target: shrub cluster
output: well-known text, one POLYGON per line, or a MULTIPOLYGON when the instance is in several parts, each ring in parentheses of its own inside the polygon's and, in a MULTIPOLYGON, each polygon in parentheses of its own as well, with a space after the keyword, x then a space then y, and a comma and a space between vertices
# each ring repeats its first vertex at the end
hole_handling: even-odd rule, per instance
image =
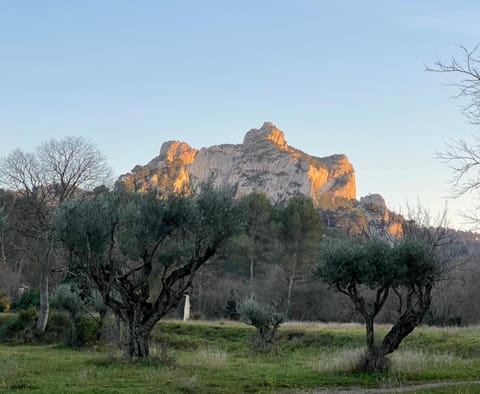
POLYGON ((6 291, 2 290, 0 290, 0 313, 3 312, 9 312, 11 304, 11 300, 6 291))
POLYGON ((38 309, 40 304, 40 295, 38 289, 33 289, 25 291, 20 298, 17 302, 12 303, 11 308, 12 310, 17 311, 27 310, 31 308, 38 309))
POLYGON ((0 324, 0 341, 5 342, 20 342, 27 343, 32 341, 33 337, 33 330, 38 314, 36 309, 32 308, 20 312, 17 316, 13 316, 7 319, 3 319, 0 324))
POLYGON ((252 342, 253 349, 260 352, 268 352, 272 350, 274 341, 278 328, 285 319, 284 314, 276 311, 273 307, 259 303, 253 298, 249 298, 240 305, 240 317, 242 321, 255 327, 256 328, 256 332, 252 342))

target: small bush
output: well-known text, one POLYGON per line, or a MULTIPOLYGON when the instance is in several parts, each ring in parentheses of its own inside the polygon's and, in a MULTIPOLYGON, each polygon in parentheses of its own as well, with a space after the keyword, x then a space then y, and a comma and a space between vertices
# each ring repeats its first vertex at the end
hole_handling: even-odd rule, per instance
POLYGON ((69 329, 70 325, 70 320, 68 314, 62 311, 57 310, 50 308, 48 322, 46 331, 41 340, 48 343, 60 342, 64 340, 65 332, 69 329))
MULTIPOLYGON (((43 343, 53 343, 64 342, 66 346, 70 346, 71 342, 71 320, 69 316, 66 312, 50 309, 47 327, 45 334, 38 338, 35 338, 34 331, 35 326, 38 315, 38 311, 34 308, 21 311, 17 316, 14 316, 4 320, 0 328, 0 341, 13 342, 29 343, 33 341, 39 341, 43 343)), ((77 346, 81 346, 95 342, 99 335, 100 326, 98 317, 90 317, 84 316, 79 321, 77 335, 77 346)))
POLYGON ((6 291, 2 290, 0 290, 0 313, 5 312, 10 312, 11 300, 6 291))
POLYGON ((18 319, 26 324, 28 324, 32 322, 35 322, 38 316, 38 311, 34 308, 29 308, 29 309, 21 311, 18 315, 18 319))
POLYGON ((241 304, 239 309, 241 320, 247 324, 254 326, 256 329, 256 333, 253 339, 252 344, 254 350, 261 352, 268 352, 272 350, 275 337, 278 329, 282 322, 284 322, 284 315, 275 311, 273 307, 261 304, 252 298, 249 298, 241 304))
POLYGON ((18 342, 27 343, 32 341, 34 337, 33 332, 38 313, 35 309, 28 309, 30 310, 23 311, 15 317, 11 319, 6 320, 4 324, 0 328, 0 341, 13 342, 18 342))
POLYGON ((224 317, 230 320, 238 321, 240 317, 240 315, 237 309, 237 305, 235 300, 232 299, 228 301, 227 302, 225 306, 224 317))
POLYGON ((28 309, 20 312, 18 318, 23 323, 23 327, 22 338, 23 342, 29 343, 33 341, 34 337, 34 331, 36 323, 38 317, 38 313, 37 309, 33 308, 28 309))
POLYGON ((88 316, 81 316, 78 326, 78 345, 82 346, 96 342, 100 336, 100 329, 101 331, 100 323, 100 319, 96 317, 88 316))
POLYGON ((24 292, 17 303, 12 304, 12 310, 28 310, 26 309, 34 308, 38 309, 40 304, 40 295, 38 290, 36 289, 32 289, 24 292))
POLYGON ((70 323, 68 314, 66 312, 51 308, 49 313, 49 317, 47 327, 47 331, 54 332, 58 332, 63 333, 63 331, 70 323))
POLYGON ((9 342, 14 340, 19 334, 23 329, 24 325, 18 317, 13 317, 8 319, 2 320, 2 325, 0 325, 0 342, 9 342))
POLYGON ((86 316, 79 317, 76 323, 71 323, 71 317, 64 313, 58 313, 57 311, 53 320, 55 322, 53 326, 46 329, 51 336, 48 340, 56 339, 58 342, 63 336, 63 342, 65 347, 79 347, 94 343, 97 341, 100 335, 100 325, 99 318, 96 317, 86 316))
POLYGON ((69 284, 60 284, 53 292, 50 298, 50 302, 53 307, 67 311, 70 315, 75 316, 79 315, 84 311, 85 305, 79 294, 75 288, 69 284))

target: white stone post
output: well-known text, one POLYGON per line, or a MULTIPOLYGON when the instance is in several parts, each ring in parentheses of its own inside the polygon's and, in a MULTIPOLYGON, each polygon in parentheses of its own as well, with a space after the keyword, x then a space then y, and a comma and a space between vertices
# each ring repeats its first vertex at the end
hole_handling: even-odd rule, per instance
POLYGON ((190 320, 190 297, 187 293, 185 296, 185 300, 184 311, 183 321, 187 321, 190 320))

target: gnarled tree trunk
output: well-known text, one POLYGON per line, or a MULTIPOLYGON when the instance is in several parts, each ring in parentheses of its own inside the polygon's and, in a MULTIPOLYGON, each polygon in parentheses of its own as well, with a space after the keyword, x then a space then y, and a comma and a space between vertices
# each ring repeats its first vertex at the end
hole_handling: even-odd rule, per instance
POLYGON ((377 290, 375 300, 373 304, 373 309, 369 312, 366 307, 364 299, 358 293, 356 286, 351 286, 346 294, 348 295, 356 306, 357 311, 361 313, 365 321, 366 333, 366 339, 367 349, 360 362, 357 368, 361 371, 383 372, 388 370, 389 366, 389 362, 385 355, 375 343, 375 339, 374 322, 376 317, 386 301, 389 293, 388 287, 384 287, 377 290))
POLYGON ((128 322, 127 336, 124 349, 124 355, 126 358, 139 357, 149 357, 149 342, 151 330, 152 328, 133 322, 128 322))
POLYGON ((267 326, 261 326, 256 328, 256 334, 254 338, 254 346, 257 351, 268 353, 273 347, 273 342, 277 332, 279 325, 274 324, 267 326))
POLYGON ((418 304, 416 309, 411 307, 412 302, 410 299, 405 311, 387 334, 382 341, 381 350, 384 355, 387 355, 397 350, 402 340, 412 332, 423 320, 430 307, 432 286, 430 285, 423 288, 424 289, 419 288, 417 294, 418 304))
POLYGON ((376 346, 375 342, 374 327, 374 316, 365 316, 366 326, 366 335, 367 351, 363 356, 359 365, 358 364, 358 369, 362 371, 383 372, 389 369, 389 363, 385 356, 382 352, 380 348, 376 346))

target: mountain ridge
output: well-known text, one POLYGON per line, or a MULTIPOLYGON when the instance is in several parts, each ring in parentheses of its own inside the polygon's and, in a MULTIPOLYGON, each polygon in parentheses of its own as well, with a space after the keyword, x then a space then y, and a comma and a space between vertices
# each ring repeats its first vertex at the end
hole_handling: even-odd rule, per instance
POLYGON ((209 179, 217 187, 232 187, 238 197, 255 191, 264 192, 273 203, 283 203, 295 195, 301 194, 311 197, 317 207, 321 207, 324 200, 339 198, 350 200, 356 200, 355 171, 347 156, 338 154, 322 157, 313 156, 288 145, 284 132, 270 122, 266 122, 258 129, 252 129, 247 132, 241 144, 229 144, 215 145, 198 149, 192 148, 188 143, 179 141, 168 141, 162 144, 159 155, 143 166, 138 164, 131 172, 121 175, 116 184, 132 191, 145 191, 151 187, 163 191, 170 190, 176 192, 193 190, 209 179))

